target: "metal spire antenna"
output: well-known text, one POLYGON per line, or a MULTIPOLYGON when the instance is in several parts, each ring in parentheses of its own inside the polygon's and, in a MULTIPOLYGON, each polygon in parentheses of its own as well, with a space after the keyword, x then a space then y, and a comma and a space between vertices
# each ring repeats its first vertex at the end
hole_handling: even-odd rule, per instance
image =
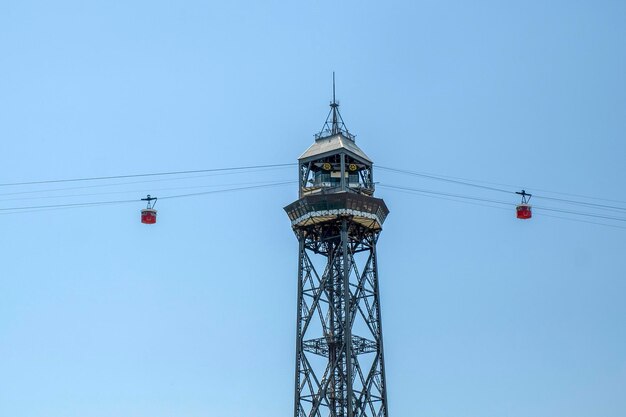
POLYGON ((339 111, 339 104, 336 100, 335 75, 335 72, 333 72, 333 94, 332 101, 330 104, 331 109, 329 112, 323 127, 319 133, 315 136, 318 138, 335 135, 341 133, 353 142, 355 138, 348 130, 339 111))
POLYGON ((335 73, 333 70, 333 100, 330 106, 331 106, 332 112, 332 134, 336 134, 340 132, 340 129, 338 125, 338 109, 339 105, 336 101, 335 92, 335 73))
POLYGON ((388 417, 376 244, 389 211, 382 199, 374 198, 374 185, 371 159, 357 146, 345 127, 338 111, 333 87, 333 102, 323 130, 309 148, 299 159, 299 199, 285 208, 299 244, 298 285, 294 417, 388 417))

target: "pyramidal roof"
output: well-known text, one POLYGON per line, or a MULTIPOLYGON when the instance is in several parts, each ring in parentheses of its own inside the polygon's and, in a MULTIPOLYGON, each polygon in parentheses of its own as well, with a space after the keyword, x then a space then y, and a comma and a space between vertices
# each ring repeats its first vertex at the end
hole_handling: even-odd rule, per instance
POLYGON ((336 153, 340 150, 344 150, 365 161, 366 162, 372 163, 371 159, 356 145, 354 141, 340 132, 329 136, 318 138, 315 141, 299 158, 299 160, 321 157, 336 153))

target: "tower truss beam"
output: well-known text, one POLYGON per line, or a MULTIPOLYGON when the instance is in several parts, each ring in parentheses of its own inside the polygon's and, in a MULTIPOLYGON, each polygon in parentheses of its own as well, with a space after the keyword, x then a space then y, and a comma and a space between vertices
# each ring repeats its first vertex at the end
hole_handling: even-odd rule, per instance
POLYGON ((386 417, 387 413, 379 291, 376 258, 376 244, 380 231, 366 228, 347 216, 328 222, 295 229, 299 240, 298 316, 296 350, 296 404, 295 417, 331 416, 336 417, 386 417))

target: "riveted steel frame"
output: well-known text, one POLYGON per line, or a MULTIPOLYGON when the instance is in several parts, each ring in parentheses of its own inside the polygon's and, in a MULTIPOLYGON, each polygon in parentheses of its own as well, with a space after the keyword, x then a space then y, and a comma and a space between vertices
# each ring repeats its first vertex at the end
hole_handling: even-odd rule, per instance
POLYGON ((378 279, 376 256, 376 244, 380 231, 368 228, 351 220, 350 216, 338 216, 334 221, 294 228, 299 241, 298 296, 296 351, 295 396, 294 417, 388 417, 378 279))

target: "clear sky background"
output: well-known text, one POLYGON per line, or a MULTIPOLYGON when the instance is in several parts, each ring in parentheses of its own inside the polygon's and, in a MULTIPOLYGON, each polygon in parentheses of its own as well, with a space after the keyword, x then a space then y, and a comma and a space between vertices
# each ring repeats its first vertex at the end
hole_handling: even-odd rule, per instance
MULTIPOLYGON (((439 417, 621 417, 626 415, 626 220, 626 3, 622 1, 291 1, 0 1, 0 183, 291 163, 311 144, 328 111, 333 70, 343 118, 375 165, 457 178, 510 191, 505 193, 374 169, 379 195, 392 210, 378 244, 390 416, 439 417), (535 216, 531 221, 515 220, 514 207, 521 187, 534 194, 535 216), (384 184, 472 197, 478 200, 400 192, 384 184), (541 196, 623 207, 609 210, 546 199, 541 196), (584 216, 544 208, 591 214, 584 216)), ((297 180, 296 167, 83 182, 0 187, 0 417, 271 417, 292 415, 295 351, 297 243, 282 207, 297 199, 296 184, 158 201, 159 221, 152 227, 139 223, 140 201, 80 208, 9 210, 16 207, 131 200, 150 194, 160 197, 297 180)))

